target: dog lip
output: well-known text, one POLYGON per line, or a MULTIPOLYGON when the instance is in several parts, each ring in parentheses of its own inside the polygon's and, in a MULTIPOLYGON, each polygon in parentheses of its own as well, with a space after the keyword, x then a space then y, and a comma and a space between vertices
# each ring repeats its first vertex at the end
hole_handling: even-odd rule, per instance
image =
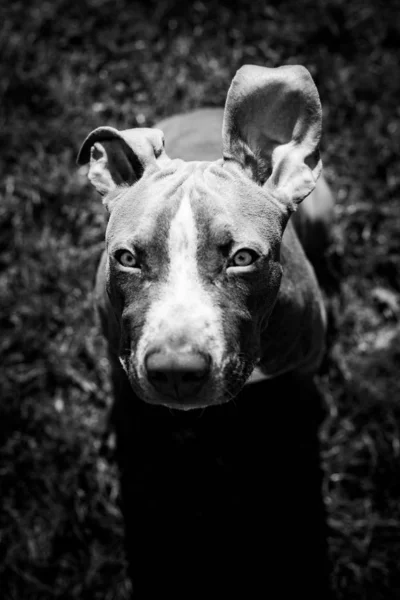
POLYGON ((230 396, 217 395, 216 397, 211 395, 207 398, 201 400, 192 398, 179 401, 176 397, 172 398, 171 396, 153 397, 147 395, 141 397, 145 402, 154 406, 162 406, 171 410, 182 412, 198 410, 203 410, 210 407, 216 406, 230 402, 231 398, 230 396))
POLYGON ((156 403, 152 402, 151 404, 156 404, 162 406, 171 410, 182 412, 187 412, 197 410, 203 410, 214 405, 210 403, 200 404, 196 403, 189 404, 191 403, 183 403, 179 404, 175 403, 156 403))
POLYGON ((186 411, 198 409, 203 409, 210 406, 214 405, 216 403, 213 401, 200 401, 192 399, 185 399, 181 400, 175 396, 166 395, 162 398, 152 398, 146 397, 144 402, 154 405, 163 406, 170 409, 182 411, 186 411))

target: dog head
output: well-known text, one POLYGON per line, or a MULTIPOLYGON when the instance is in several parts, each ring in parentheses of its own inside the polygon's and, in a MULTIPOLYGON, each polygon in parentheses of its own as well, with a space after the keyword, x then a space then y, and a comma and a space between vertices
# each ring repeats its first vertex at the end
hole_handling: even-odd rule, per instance
POLYGON ((266 326, 278 294, 281 279, 280 248, 283 233, 290 214, 313 189, 321 170, 318 148, 321 126, 321 109, 317 91, 308 71, 302 67, 290 66, 275 69, 247 66, 238 71, 228 92, 222 130, 222 158, 214 162, 190 162, 169 159, 165 152, 162 131, 155 129, 137 129, 120 131, 107 127, 98 128, 87 137, 80 151, 78 164, 89 164, 89 179, 102 195, 110 214, 106 237, 108 259, 106 287, 119 329, 119 357, 134 390, 145 401, 182 409, 197 408, 227 401, 237 394, 250 375, 259 357, 261 332, 266 326))

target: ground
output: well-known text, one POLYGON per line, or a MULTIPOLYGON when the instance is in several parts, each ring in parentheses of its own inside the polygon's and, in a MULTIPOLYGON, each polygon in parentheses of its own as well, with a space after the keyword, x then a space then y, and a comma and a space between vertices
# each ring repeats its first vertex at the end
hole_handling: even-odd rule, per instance
POLYGON ((106 214, 75 160, 81 142, 90 130, 103 123, 122 128, 149 125, 173 112, 206 105, 222 106, 234 71, 245 63, 271 66, 298 63, 308 67, 319 89, 324 113, 322 153, 327 177, 338 199, 330 266, 342 282, 328 297, 332 324, 329 350, 319 380, 328 413, 321 429, 324 493, 331 528, 330 549, 334 567, 333 584, 338 598, 389 600, 400 596, 400 380, 398 376, 400 356, 400 214, 398 200, 400 193, 400 80, 398 76, 400 12, 397 1, 352 0, 254 2, 149 0, 143 4, 119 0, 87 0, 77 3, 66 0, 19 0, 0 7, 0 121, 1 125, 0 186, 0 309, 1 331, 0 481, 1 489, 0 535, 0 583, 2 599, 90 598, 125 599, 130 594, 122 546, 123 526, 118 504, 118 488, 112 438, 107 433, 109 386, 107 362, 93 315, 91 293, 96 265, 103 245, 106 214))

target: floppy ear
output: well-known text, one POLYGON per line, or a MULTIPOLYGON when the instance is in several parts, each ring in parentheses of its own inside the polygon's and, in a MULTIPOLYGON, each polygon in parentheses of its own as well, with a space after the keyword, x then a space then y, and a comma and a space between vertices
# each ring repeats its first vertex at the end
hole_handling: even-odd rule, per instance
POLYGON ((270 68, 248 65, 239 70, 233 80, 228 93, 224 114, 223 131, 223 148, 225 160, 233 160, 239 163, 257 183, 266 187, 276 199, 285 204, 289 210, 294 210, 296 204, 302 201, 314 188, 322 167, 318 148, 321 132, 322 110, 317 90, 308 70, 301 66, 285 66, 277 68, 270 68))
POLYGON ((163 133, 157 129, 141 128, 119 131, 111 127, 99 127, 90 133, 83 143, 78 155, 77 162, 80 166, 89 163, 88 178, 100 194, 104 196, 115 190, 117 186, 134 184, 142 175, 145 169, 151 164, 157 164, 156 159, 163 155, 164 143, 163 133))

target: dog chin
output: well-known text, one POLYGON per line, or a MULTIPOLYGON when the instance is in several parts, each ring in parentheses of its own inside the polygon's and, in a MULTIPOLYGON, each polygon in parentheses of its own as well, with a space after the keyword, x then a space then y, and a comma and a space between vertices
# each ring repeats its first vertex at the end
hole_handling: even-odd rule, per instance
POLYGON ((209 393, 201 397, 187 397, 180 399, 170 396, 154 393, 148 389, 138 386, 136 381, 132 386, 132 387, 137 396, 146 403, 155 406, 162 406, 172 410, 183 411, 202 410, 209 407, 227 403, 232 397, 218 394, 209 393))
POLYGON ((209 392, 202 393, 201 396, 187 397, 180 399, 171 396, 159 394, 151 389, 148 385, 140 385, 137 380, 131 381, 131 387, 140 400, 148 404, 155 406, 162 406, 171 410, 182 411, 204 410, 204 409, 229 403, 234 400, 235 396, 241 391, 246 381, 240 382, 236 381, 234 385, 230 385, 223 388, 230 390, 223 392, 222 390, 218 391, 209 390, 209 392))
POLYGON ((193 402, 188 401, 178 402, 171 401, 164 399, 161 401, 149 401, 148 399, 144 400, 149 404, 166 407, 170 410, 175 411, 186 412, 198 410, 204 410, 208 408, 217 404, 221 404, 222 402, 193 402))
POLYGON ((160 394, 149 385, 147 381, 141 381, 129 374, 127 375, 132 389, 135 395, 141 400, 147 404, 155 406, 162 406, 172 410, 186 411, 197 410, 202 410, 209 407, 227 403, 232 399, 232 393, 227 394, 222 392, 210 385, 208 390, 203 390, 201 394, 194 396, 188 396, 180 399, 175 397, 164 394, 160 394))

